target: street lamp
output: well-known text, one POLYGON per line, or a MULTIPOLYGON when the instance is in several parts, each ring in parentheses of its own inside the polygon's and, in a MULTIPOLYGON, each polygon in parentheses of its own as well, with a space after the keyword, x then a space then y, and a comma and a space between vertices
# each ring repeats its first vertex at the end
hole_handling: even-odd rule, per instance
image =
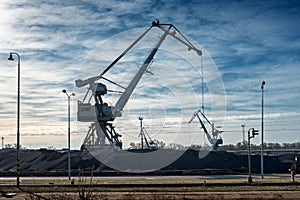
POLYGON ((70 147, 70 98, 71 96, 75 96, 75 93, 71 93, 70 96, 64 88, 62 91, 62 92, 66 94, 68 98, 68 177, 70 181, 71 179, 71 162, 70 147))
POLYGON ((20 183, 20 161, 19 157, 20 141, 20 55, 18 53, 14 52, 10 52, 8 60, 13 61, 14 61, 13 54, 17 55, 18 59, 18 68, 17 72, 18 76, 17 85, 17 148, 17 158, 16 162, 17 166, 17 187, 19 187, 20 183))
POLYGON ((264 136, 263 138, 264 134, 264 89, 265 81, 262 81, 261 85, 262 95, 261 100, 262 98, 261 111, 261 116, 262 114, 261 119, 261 177, 263 180, 264 176, 264 160, 263 156, 264 152, 264 146, 263 148, 264 142, 264 136))
POLYGON ((245 147, 246 149, 246 145, 245 134, 245 124, 243 124, 241 126, 242 128, 242 132, 243 136, 242 134, 243 138, 243 143, 242 141, 243 145, 243 149, 245 147))

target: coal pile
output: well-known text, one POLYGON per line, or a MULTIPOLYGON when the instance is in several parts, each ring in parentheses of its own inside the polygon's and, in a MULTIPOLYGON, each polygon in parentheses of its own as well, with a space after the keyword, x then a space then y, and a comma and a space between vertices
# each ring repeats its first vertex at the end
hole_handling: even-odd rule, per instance
MULTIPOLYGON (((149 174, 219 174, 248 173, 248 161, 247 155, 237 154, 224 151, 210 152, 203 158, 199 157, 199 150, 189 149, 178 159, 171 164, 157 171, 148 173, 149 174)), ((39 150, 20 150, 21 169, 20 167, 21 176, 65 176, 68 168, 68 151, 50 150, 41 149, 39 150)), ((72 174, 89 173, 93 172, 94 175, 114 175, 127 174, 124 172, 119 172, 104 165, 96 159, 87 151, 71 151, 71 164, 72 174)), ((264 159, 265 173, 288 173, 288 169, 292 163, 295 155, 289 154, 274 156, 265 156, 264 159)), ((4 149, 0 151, 0 176, 15 176, 16 170, 16 149, 4 149)), ((253 173, 259 173, 260 169, 260 155, 254 155, 251 157, 252 163, 252 169, 253 173)))

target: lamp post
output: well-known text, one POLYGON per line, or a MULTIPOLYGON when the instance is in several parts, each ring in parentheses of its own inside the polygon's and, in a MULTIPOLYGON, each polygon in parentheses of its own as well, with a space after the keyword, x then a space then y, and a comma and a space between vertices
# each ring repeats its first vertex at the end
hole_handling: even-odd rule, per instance
POLYGON ((243 145, 243 149, 245 147, 246 148, 245 134, 245 124, 243 124, 241 125, 242 129, 242 132, 243 136, 242 134, 243 138, 243 143, 242 141, 243 145))
POLYGON ((141 149, 144 149, 143 144, 144 143, 143 140, 144 136, 143 129, 143 124, 142 120, 143 122, 143 117, 139 117, 140 123, 140 129, 141 127, 140 131, 141 143, 141 149))
POLYGON ((71 179, 71 162, 70 147, 70 98, 71 96, 75 96, 75 93, 68 94, 66 90, 64 89, 61 91, 66 94, 68 98, 68 177, 70 181, 71 179))
POLYGON ((264 154, 264 145, 263 147, 264 143, 264 89, 265 81, 262 81, 261 86, 262 95, 261 100, 262 101, 261 106, 261 177, 263 180, 264 176, 264 156, 263 158, 264 154))
POLYGON ((10 52, 8 60, 13 61, 14 61, 13 54, 17 55, 18 59, 17 80, 17 148, 17 158, 16 162, 17 166, 17 187, 19 187, 20 183, 20 161, 19 157, 20 141, 20 56, 18 53, 14 52, 10 52))

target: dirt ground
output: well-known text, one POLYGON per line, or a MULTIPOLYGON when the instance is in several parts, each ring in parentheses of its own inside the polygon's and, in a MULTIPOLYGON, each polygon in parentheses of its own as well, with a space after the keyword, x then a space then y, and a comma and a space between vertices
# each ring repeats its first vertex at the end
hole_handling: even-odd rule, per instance
MULTIPOLYGON (((293 200, 300 199, 300 191, 248 191, 246 192, 198 192, 184 193, 180 192, 176 193, 160 192, 153 193, 147 192, 140 192, 126 193, 118 192, 100 193, 96 195, 93 199, 97 199, 102 200, 102 199, 113 200, 121 199, 126 200, 124 199, 133 200, 140 200, 138 199, 145 200, 162 200, 166 199, 170 200, 172 199, 177 200, 181 199, 218 200, 222 199, 223 200, 245 200, 262 199, 266 200, 281 199, 293 200)), ((58 194, 39 194, 42 196, 47 198, 45 199, 78 199, 78 194, 74 193, 70 194, 56 193, 58 194)), ((20 193, 15 196, 9 199, 18 200, 30 199, 32 200, 37 199, 41 199, 24 193, 20 193)), ((5 197, 0 197, 0 200, 8 199, 5 197)))

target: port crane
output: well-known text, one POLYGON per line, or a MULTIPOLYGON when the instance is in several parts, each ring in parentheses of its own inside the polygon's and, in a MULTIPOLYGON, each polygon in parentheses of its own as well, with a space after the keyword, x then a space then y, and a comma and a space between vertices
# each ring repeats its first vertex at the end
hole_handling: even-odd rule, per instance
POLYGON ((141 149, 143 150, 144 148, 149 150, 157 149, 156 145, 155 147, 155 142, 152 140, 147 131, 143 125, 143 117, 139 117, 140 123, 140 132, 139 136, 141 139, 141 149), (144 143, 147 146, 145 147, 144 147, 144 143))
POLYGON ((121 117, 123 109, 128 101, 137 85, 145 72, 148 72, 148 68, 161 45, 167 36, 170 36, 186 46, 188 50, 194 51, 197 55, 202 56, 202 51, 198 49, 172 24, 163 24, 158 21, 155 21, 127 48, 98 75, 84 80, 79 79, 75 81, 76 87, 81 87, 88 86, 88 89, 82 101, 78 101, 78 105, 77 120, 83 122, 91 122, 90 126, 82 147, 83 149, 88 146, 104 145, 106 139, 109 143, 109 144, 122 149, 121 135, 116 132, 112 123, 117 117, 121 117), (152 28, 157 28, 163 32, 162 36, 160 36, 158 41, 150 53, 146 58, 127 87, 125 87, 103 76, 142 39, 152 28), (103 100, 103 96, 109 92, 114 92, 106 88, 108 87, 102 83, 105 81, 114 84, 122 89, 121 94, 115 105, 110 105, 103 100), (92 97, 94 100, 94 105, 92 105, 92 97), (102 82, 96 82, 100 79, 102 82))
POLYGON ((220 134, 224 131, 219 131, 219 130, 215 128, 214 123, 211 123, 204 114, 201 110, 197 110, 193 115, 189 121, 188 123, 190 124, 193 120, 197 117, 200 123, 201 127, 204 131, 205 135, 206 135, 209 142, 211 144, 214 151, 217 151, 220 144, 223 144, 223 140, 220 136, 220 134), (204 124, 204 123, 201 119, 199 114, 208 122, 212 129, 212 137, 209 133, 207 129, 204 124))

